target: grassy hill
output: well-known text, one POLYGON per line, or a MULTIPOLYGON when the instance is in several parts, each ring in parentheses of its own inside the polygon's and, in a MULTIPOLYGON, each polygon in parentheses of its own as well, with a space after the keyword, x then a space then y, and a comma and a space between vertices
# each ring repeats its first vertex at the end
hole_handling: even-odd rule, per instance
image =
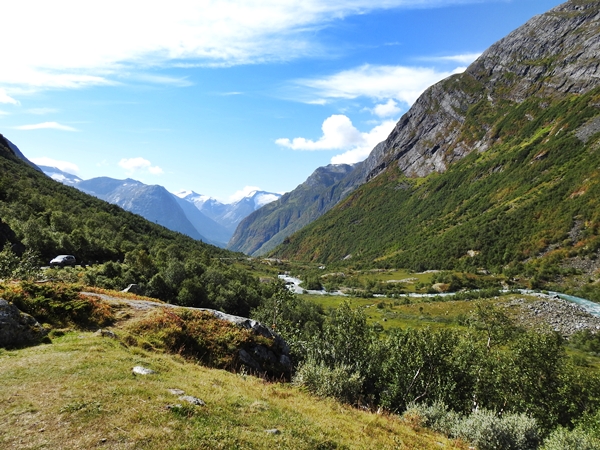
MULTIPOLYGON (((181 355, 163 352, 149 340, 142 347, 127 338, 129 327, 141 319, 139 310, 116 303, 103 311, 110 316, 117 339, 79 329, 55 327, 51 333, 52 343, 15 350, 0 349, 0 401, 2 416, 1 448, 8 449, 42 448, 65 449, 81 448, 206 449, 360 449, 367 448, 412 449, 467 448, 466 444, 448 439, 395 416, 356 409, 333 400, 316 397, 288 383, 269 382, 263 379, 198 365, 194 360, 181 355), (179 398, 183 393, 171 393, 173 388, 204 401, 204 406, 195 406, 179 398), (148 375, 134 375, 132 370, 137 365, 156 372, 148 375)), ((230 331, 214 341, 228 342, 229 349, 236 347, 230 331)))

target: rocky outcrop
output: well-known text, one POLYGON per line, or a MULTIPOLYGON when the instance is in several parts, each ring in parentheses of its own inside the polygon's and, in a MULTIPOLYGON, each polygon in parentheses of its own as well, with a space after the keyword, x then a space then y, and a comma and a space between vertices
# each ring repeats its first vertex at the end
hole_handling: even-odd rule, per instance
POLYGON ((274 374, 279 373, 287 376, 291 375, 292 365, 290 357, 290 348, 286 341, 279 335, 261 323, 251 319, 224 313, 220 311, 210 309, 198 308, 201 310, 209 313, 217 318, 234 324, 238 326, 252 331, 254 334, 262 336, 272 340, 273 344, 269 348, 260 344, 247 349, 240 349, 238 353, 239 361, 251 372, 261 374, 274 374))
POLYGON ((462 74, 455 75, 429 88, 400 120, 381 148, 374 150, 362 167, 363 183, 369 181, 395 162, 407 176, 423 177, 433 172, 443 172, 452 162, 460 159, 473 151, 485 151, 495 139, 490 132, 474 141, 465 140, 461 130, 470 109, 482 101, 482 106, 493 106, 501 102, 519 103, 530 96, 557 97, 573 93, 582 94, 598 86, 600 78, 600 64, 597 57, 600 52, 600 1, 572 0, 542 15, 537 16, 490 47, 462 74))
POLYGON ((29 315, 20 311, 15 305, 3 299, 0 299, 0 348, 11 348, 24 346, 38 343, 47 335, 47 331, 38 323, 36 319, 29 315))
MULTIPOLYGON (((237 352, 237 366, 249 372, 276 378, 291 376, 292 364, 289 345, 281 336, 259 322, 248 318, 233 315, 211 309, 204 308, 184 307, 155 301, 143 300, 133 300, 88 292, 82 292, 83 295, 97 297, 120 308, 125 305, 131 309, 132 314, 126 316, 133 318, 144 316, 147 312, 161 308, 167 308, 171 310, 180 309, 204 312, 210 314, 216 318, 233 324, 239 327, 250 330, 253 334, 267 338, 271 342, 268 346, 259 344, 246 348, 240 348, 237 352)), ((109 330, 99 330, 98 335, 112 337, 109 330)))

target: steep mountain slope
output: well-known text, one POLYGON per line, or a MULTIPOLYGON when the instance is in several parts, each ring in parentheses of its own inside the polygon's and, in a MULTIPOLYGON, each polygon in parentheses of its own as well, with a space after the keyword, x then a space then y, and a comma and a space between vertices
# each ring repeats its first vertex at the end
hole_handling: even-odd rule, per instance
POLYGON ((52 167, 42 166, 44 173, 57 181, 74 187, 111 203, 116 204, 127 210, 140 215, 151 221, 187 235, 195 239, 201 240, 224 248, 231 235, 226 229, 207 217, 187 202, 168 192, 164 187, 157 185, 150 186, 132 179, 120 180, 107 177, 101 177, 85 180, 52 167))
POLYGON ((336 186, 338 190, 350 189, 367 182, 326 215, 293 237, 274 253, 279 256, 332 262, 347 257, 370 264, 397 265, 416 268, 467 267, 500 267, 536 256, 563 251, 563 256, 589 254, 597 250, 599 221, 598 198, 598 132, 600 128, 599 66, 597 56, 600 52, 600 1, 575 0, 566 3, 532 20, 491 47, 462 74, 448 78, 428 89, 401 119, 387 140, 375 149, 367 159, 336 186))
POLYGON ((76 254, 78 260, 91 261, 122 260, 131 250, 150 252, 154 247, 161 248, 171 246, 178 251, 197 252, 219 255, 229 253, 166 229, 113 205, 55 181, 34 169, 17 157, 5 138, 0 135, 0 216, 3 222, 0 245, 4 245, 7 241, 37 252, 45 261, 60 253, 76 254))
POLYGON ((23 161, 31 167, 40 172, 42 172, 42 169, 27 159, 17 146, 9 140, 7 138, 3 137, 3 138, 7 145, 14 154, 17 157, 23 161))
POLYGON ((343 193, 336 187, 336 183, 352 172, 353 166, 347 165, 329 165, 317 169, 307 180, 291 192, 284 195, 279 199, 262 207, 241 221, 229 243, 228 248, 248 254, 256 255, 263 254, 279 245, 288 236, 314 220, 339 201, 343 193))
POLYGON ((199 240, 206 240, 190 222, 173 196, 162 186, 150 186, 131 179, 117 180, 106 177, 101 177, 83 181, 75 185, 78 189, 121 207, 129 211, 140 215, 146 219, 199 240))

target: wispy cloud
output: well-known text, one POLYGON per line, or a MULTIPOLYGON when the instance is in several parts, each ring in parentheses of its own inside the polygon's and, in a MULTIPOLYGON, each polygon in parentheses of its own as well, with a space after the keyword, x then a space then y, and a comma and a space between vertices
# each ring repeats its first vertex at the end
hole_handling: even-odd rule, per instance
POLYGON ((154 175, 159 175, 163 173, 163 169, 158 166, 152 166, 150 161, 142 157, 134 157, 136 158, 121 159, 118 164, 121 167, 126 170, 127 173, 130 174, 141 171, 146 171, 154 175))
POLYGON ((249 195, 254 191, 260 191, 261 189, 260 187, 256 186, 246 186, 240 190, 237 191, 229 197, 229 202, 232 203, 236 202, 249 195))
POLYGON ((362 133, 363 137, 362 141, 357 143, 350 149, 331 158, 331 164, 353 164, 364 160, 370 153, 376 145, 386 139, 394 128, 396 124, 396 120, 386 120, 376 126, 366 133, 362 133))
POLYGON ((31 114, 38 115, 43 115, 50 114, 58 112, 58 109, 54 108, 32 108, 25 111, 31 114))
POLYGON ((344 115, 332 115, 323 122, 322 127, 322 136, 316 141, 300 137, 295 138, 291 140, 287 138, 281 138, 276 140, 276 144, 295 150, 321 150, 342 149, 347 148, 362 140, 362 136, 359 130, 355 128, 350 119, 344 115))
POLYGON ((19 126, 15 126, 14 129, 21 130, 31 130, 48 129, 52 129, 64 131, 78 131, 77 129, 70 126, 65 125, 55 122, 43 122, 43 123, 23 125, 19 126))
POLYGON ((317 31, 344 17, 381 9, 434 7, 460 3, 472 3, 480 0, 302 0, 266 0, 259 2, 243 0, 203 1, 172 0, 167 7, 159 3, 140 0, 106 0, 92 3, 73 0, 56 0, 49 2, 34 0, 19 0, 3 4, 3 17, 10 17, 0 29, 0 42, 11 42, 0 48, 3 69, 0 73, 0 85, 33 89, 60 88, 77 88, 118 83, 120 74, 142 74, 149 82, 185 84, 186 80, 175 80, 149 74, 149 68, 172 66, 226 66, 288 60, 323 53, 324 49, 318 41, 317 31))
POLYGON ((370 111, 377 116, 383 118, 385 117, 398 116, 402 110, 398 106, 397 102, 390 98, 386 103, 377 105, 370 111))
POLYGON ((4 89, 0 88, 0 103, 18 105, 19 103, 18 101, 8 95, 4 89))
POLYGON ((464 65, 468 65, 475 61, 481 55, 480 51, 479 53, 472 53, 452 55, 447 56, 427 57, 419 58, 424 61, 449 62, 456 63, 464 65))
POLYGON ((365 97, 378 100, 391 99, 410 105, 420 96, 427 87, 455 73, 462 72, 465 68, 459 68, 453 71, 440 71, 430 67, 414 67, 365 64, 359 67, 343 71, 330 75, 318 78, 295 80, 295 84, 306 89, 306 95, 313 96, 318 99, 354 99, 360 97, 365 97))

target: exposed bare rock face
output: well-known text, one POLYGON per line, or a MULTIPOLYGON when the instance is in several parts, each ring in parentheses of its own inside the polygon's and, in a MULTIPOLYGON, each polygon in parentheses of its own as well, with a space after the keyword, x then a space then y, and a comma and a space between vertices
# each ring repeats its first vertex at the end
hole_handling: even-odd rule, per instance
POLYGON ((421 177, 433 172, 444 172, 448 165, 474 151, 485 151, 494 140, 489 132, 476 142, 465 140, 461 130, 470 109, 482 101, 492 106, 501 101, 519 103, 531 96, 548 97, 560 97, 567 94, 582 94, 598 86, 600 79, 600 1, 572 0, 534 18, 490 47, 462 74, 452 76, 429 88, 401 119, 383 145, 384 149, 376 149, 362 165, 361 171, 365 182, 376 176, 395 161, 406 175, 421 177))

